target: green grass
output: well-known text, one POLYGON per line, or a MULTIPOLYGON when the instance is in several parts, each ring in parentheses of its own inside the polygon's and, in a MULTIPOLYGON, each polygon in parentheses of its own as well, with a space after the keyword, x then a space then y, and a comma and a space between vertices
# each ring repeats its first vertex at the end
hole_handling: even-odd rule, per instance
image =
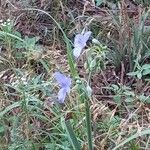
MULTIPOLYGON (((21 1, 19 9, 16 4, 9 1, 8 7, 3 15, 4 20, 0 25, 0 44, 1 48, 0 55, 0 150, 73 150, 85 149, 92 150, 117 149, 121 150, 128 149, 137 150, 150 148, 149 132, 149 120, 150 88, 149 84, 150 72, 150 59, 149 30, 144 30, 145 27, 144 22, 149 20, 149 11, 147 7, 141 14, 138 25, 125 11, 125 17, 119 11, 117 15, 109 11, 111 7, 107 9, 107 17, 101 18, 98 8, 91 7, 89 3, 86 8, 83 3, 71 1, 60 1, 56 0, 50 3, 46 0, 41 3, 36 3, 31 0, 21 1), (72 83, 70 93, 66 98, 64 104, 58 104, 57 97, 59 87, 54 77, 54 72, 58 70, 72 79, 72 83), (73 43, 75 35, 83 30, 92 30, 92 35, 79 59, 75 59, 73 55, 73 43), (15 11, 17 15, 11 16, 8 12, 15 11), (124 17, 129 19, 124 21, 124 17)), ((114 2, 115 6, 123 11, 118 2, 114 2)), ((139 1, 144 7, 148 5, 146 1, 139 1)), ((7 2, 3 2, 2 10, 7 2)))

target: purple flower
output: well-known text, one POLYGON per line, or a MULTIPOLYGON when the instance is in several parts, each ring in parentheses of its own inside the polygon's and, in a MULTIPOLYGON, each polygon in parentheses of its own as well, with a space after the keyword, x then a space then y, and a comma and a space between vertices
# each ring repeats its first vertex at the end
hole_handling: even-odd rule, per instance
POLYGON ((59 72, 55 72, 54 75, 54 76, 58 83, 61 88, 59 92, 58 93, 58 99, 60 103, 64 103, 65 99, 65 98, 68 92, 69 93, 70 92, 71 80, 71 78, 67 77, 63 74, 59 72))
POLYGON ((86 32, 79 34, 76 35, 74 40, 74 44, 73 55, 76 57, 74 58, 78 58, 79 57, 81 52, 86 45, 86 43, 91 35, 91 33, 93 32, 89 31, 87 32, 86 32))

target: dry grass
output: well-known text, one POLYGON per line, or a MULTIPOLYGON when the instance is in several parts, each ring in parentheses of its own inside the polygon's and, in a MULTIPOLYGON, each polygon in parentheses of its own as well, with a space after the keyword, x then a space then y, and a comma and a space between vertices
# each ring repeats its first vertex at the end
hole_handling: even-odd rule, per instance
MULTIPOLYGON (((150 128, 150 104, 142 101, 140 97, 144 93, 149 99, 150 91, 149 81, 141 80, 127 76, 128 72, 133 70, 134 66, 134 62, 131 50, 134 45, 133 40, 133 25, 131 23, 136 17, 140 19, 140 8, 130 1, 121 0, 119 14, 114 15, 109 7, 94 7, 93 3, 89 2, 70 1, 57 1, 38 0, 34 3, 24 3, 28 1, 11 1, 1 2, 0 16, 2 20, 10 19, 14 20, 15 30, 21 33, 23 38, 25 36, 31 37, 40 36, 40 40, 36 43, 43 51, 34 53, 29 57, 25 57, 23 61, 17 61, 14 54, 20 50, 12 47, 2 47, 1 57, 7 60, 2 59, 0 77, 0 115, 1 120, 0 123, 0 136, 4 133, 0 141, 1 145, 0 149, 12 149, 22 144, 22 149, 49 149, 45 147, 53 149, 59 149, 72 148, 67 138, 62 118, 68 114, 72 114, 68 118, 73 120, 72 125, 78 138, 81 143, 83 149, 87 149, 86 133, 84 123, 85 119, 85 115, 83 103, 79 102, 76 87, 72 89, 68 102, 60 110, 51 100, 57 98, 51 93, 57 91, 56 85, 45 85, 53 82, 52 73, 58 69, 65 73, 69 73, 70 69, 67 60, 66 49, 63 38, 56 24, 45 15, 39 12, 23 10, 24 8, 31 7, 41 9, 51 14, 59 23, 71 41, 76 33, 82 31, 83 26, 92 30, 94 37, 101 41, 103 44, 108 46, 109 52, 116 62, 110 59, 108 54, 106 69, 97 73, 93 73, 91 80, 91 86, 93 90, 93 94, 90 105, 92 116, 92 121, 93 139, 95 149, 100 150, 112 149, 136 133, 140 133, 145 130, 150 128), (28 86, 24 87, 23 80, 17 73, 16 68, 27 74, 28 86), (20 81, 20 89, 7 86, 16 81, 20 81), (111 85, 117 85, 119 88, 116 92, 111 85), (47 70, 45 66, 40 60, 44 60, 48 67, 47 70), (47 90, 49 95, 45 94, 41 89, 47 90), (134 92, 134 96, 128 95, 129 92, 134 92), (8 51, 13 51, 10 56, 8 51), (130 89, 123 89, 128 86, 130 89), (4 124, 6 127, 3 132, 4 124), (115 55, 112 54, 116 50, 115 55), (27 103, 24 102, 27 98, 27 103), (126 8, 130 5, 129 9, 126 8), (32 101, 29 99, 35 99, 32 101)), ((149 135, 144 135, 135 139, 124 145, 121 149, 130 149, 135 150, 142 149, 148 150, 150 147, 150 142, 149 135)), ((84 67, 85 56, 83 56, 78 64, 78 71, 81 78, 86 80, 87 74, 84 67)), ((144 62, 149 63, 149 56, 144 62)), ((142 23, 140 22, 134 24, 142 23)))

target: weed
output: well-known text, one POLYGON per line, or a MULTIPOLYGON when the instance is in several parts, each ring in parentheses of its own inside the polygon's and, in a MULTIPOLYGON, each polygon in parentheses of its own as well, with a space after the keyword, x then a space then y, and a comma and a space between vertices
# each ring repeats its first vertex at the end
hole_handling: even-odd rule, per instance
POLYGON ((150 71, 149 58, 149 25, 146 24, 149 20, 149 12, 148 8, 143 9, 144 5, 150 5, 145 1, 138 1, 132 2, 131 0, 111 1, 100 0, 94 1, 79 1, 75 2, 71 0, 67 1, 40 1, 26 0, 12 1, 6 0, 0 7, 5 7, 7 12, 13 12, 13 19, 8 19, 0 20, 0 43, 1 47, 0 56, 0 149, 17 150, 15 149, 32 150, 44 149, 49 150, 68 150, 73 149, 77 150, 84 149, 92 150, 117 149, 130 149, 134 150, 145 149, 150 149, 149 138, 150 133, 149 126, 150 83, 149 78, 150 71), (142 8, 138 3, 144 4, 142 8), (135 9, 132 9, 133 4, 135 9))

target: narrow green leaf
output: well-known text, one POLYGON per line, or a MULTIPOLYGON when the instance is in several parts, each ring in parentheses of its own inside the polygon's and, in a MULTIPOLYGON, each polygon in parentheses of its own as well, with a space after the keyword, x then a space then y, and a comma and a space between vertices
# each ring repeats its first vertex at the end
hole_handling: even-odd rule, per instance
POLYGON ((70 41, 67 37, 60 24, 47 12, 40 9, 32 8, 26 8, 28 9, 24 9, 22 10, 31 11, 37 11, 42 13, 46 15, 51 18, 60 30, 62 34, 64 39, 63 39, 66 44, 67 50, 67 56, 68 62, 70 69, 71 75, 73 76, 74 80, 78 75, 75 65, 74 59, 72 53, 72 46, 70 41))
POLYGON ((17 36, 10 33, 5 32, 1 31, 0 30, 0 35, 6 36, 4 35, 6 35, 16 39, 22 42, 24 42, 24 40, 17 36))
POLYGON ((66 122, 65 120, 66 129, 69 139, 71 142, 74 149, 75 150, 81 150, 81 148, 79 144, 75 134, 71 126, 70 121, 71 120, 67 120, 66 122))
POLYGON ((47 61, 45 61, 42 59, 39 60, 43 66, 46 70, 48 73, 50 69, 49 68, 46 62, 47 61))
POLYGON ((111 150, 116 150, 127 143, 133 140, 134 139, 135 139, 141 136, 148 135, 150 134, 150 129, 145 129, 147 130, 144 130, 139 133, 137 133, 131 136, 118 145, 114 148, 111 150))
POLYGON ((102 3, 106 1, 104 0, 96 0, 96 6, 98 6, 102 4, 102 3))
POLYGON ((150 69, 147 69, 143 71, 142 74, 145 75, 146 75, 150 74, 150 69))
POLYGON ((150 64, 144 64, 141 69, 143 70, 144 69, 150 69, 150 64))
POLYGON ((16 102, 11 105, 7 106, 4 110, 0 112, 0 118, 1 118, 7 113, 13 109, 20 106, 20 102, 16 102))
POLYGON ((90 108, 89 104, 89 100, 85 100, 85 104, 86 114, 86 126, 87 130, 88 142, 89 150, 93 150, 92 136, 92 131, 91 118, 90 108))
POLYGON ((134 76, 138 74, 138 71, 134 72, 127 73, 127 75, 132 76, 134 76))

